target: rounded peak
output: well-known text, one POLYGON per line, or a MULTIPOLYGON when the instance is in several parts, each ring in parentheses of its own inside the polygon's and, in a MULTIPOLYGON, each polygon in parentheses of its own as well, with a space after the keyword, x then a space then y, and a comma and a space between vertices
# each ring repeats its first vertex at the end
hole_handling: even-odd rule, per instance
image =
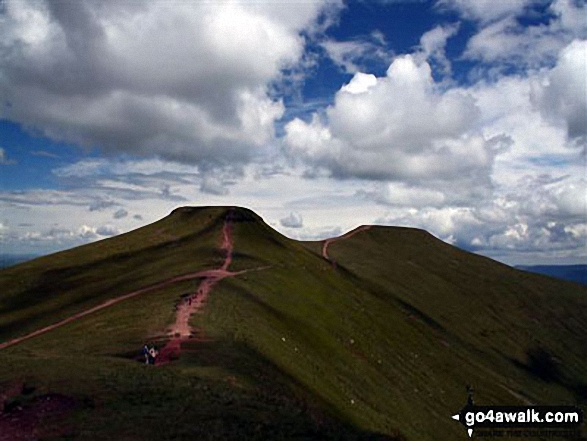
POLYGON ((191 217, 197 215, 204 215, 208 214, 218 216, 225 216, 235 222, 252 222, 256 221, 263 222, 263 219, 253 211, 247 208, 238 206, 183 206, 173 209, 169 216, 174 217, 180 216, 183 217, 191 217))

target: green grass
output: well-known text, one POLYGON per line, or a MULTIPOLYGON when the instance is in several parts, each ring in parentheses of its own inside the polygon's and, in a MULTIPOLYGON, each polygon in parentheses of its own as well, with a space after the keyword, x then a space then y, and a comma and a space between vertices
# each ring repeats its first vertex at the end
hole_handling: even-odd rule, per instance
MULTIPOLYGON (((76 439, 373 439, 383 433, 392 439, 425 440, 465 439, 462 426, 449 418, 466 403, 465 385, 473 384, 478 404, 523 404, 524 397, 538 404, 584 403, 587 372, 585 357, 587 290, 577 285, 517 271, 493 261, 458 250, 421 231, 395 228, 374 228, 330 245, 329 254, 337 263, 336 268, 320 256, 321 243, 298 243, 278 234, 247 209, 232 210, 234 247, 232 270, 252 270, 233 278, 223 280, 214 287, 203 312, 192 317, 191 325, 203 331, 203 338, 185 342, 180 360, 154 369, 134 361, 144 341, 157 341, 174 319, 174 305, 181 295, 195 290, 197 281, 179 283, 129 299, 53 331, 1 351, 0 384, 23 380, 41 390, 76 396, 82 405, 71 415, 76 439), (547 379, 536 365, 541 356, 536 347, 557 356, 557 367, 547 379)), ((218 250, 226 208, 180 209, 161 221, 122 236, 36 260, 0 272, 0 342, 34 330, 113 297, 174 276, 221 266, 224 255, 218 250)))

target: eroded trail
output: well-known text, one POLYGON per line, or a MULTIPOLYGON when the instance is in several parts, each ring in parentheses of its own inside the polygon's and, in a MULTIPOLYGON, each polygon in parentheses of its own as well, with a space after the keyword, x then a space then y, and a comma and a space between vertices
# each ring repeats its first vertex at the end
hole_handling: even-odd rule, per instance
MULTIPOLYGON (((176 320, 170 331, 171 339, 161 352, 161 361, 168 360, 174 354, 179 354, 180 342, 190 337, 192 331, 188 323, 191 315, 202 307, 212 287, 222 279, 239 275, 250 270, 245 270, 234 272, 227 271, 232 259, 233 244, 232 239, 232 222, 229 214, 225 222, 223 228, 222 248, 225 252, 226 256, 221 268, 180 275, 159 283, 154 284, 112 299, 110 299, 91 308, 66 318, 60 321, 11 340, 0 343, 0 350, 4 349, 43 334, 128 299, 180 282, 199 279, 203 280, 197 291, 178 306, 176 320)), ((253 270, 266 269, 264 268, 257 268, 253 270)))
POLYGON ((10 340, 6 342, 0 343, 0 350, 17 344, 29 339, 43 334, 91 314, 116 304, 120 302, 154 290, 160 289, 166 286, 183 281, 193 280, 201 277, 201 273, 191 273, 189 274, 174 277, 166 281, 151 285, 132 292, 119 297, 108 300, 87 310, 81 312, 53 324, 37 330, 23 336, 10 340))
POLYGON ((221 249, 225 252, 225 258, 223 264, 220 269, 203 271, 197 274, 202 280, 196 292, 183 300, 177 307, 176 320, 169 332, 171 338, 168 342, 161 350, 158 359, 158 364, 163 364, 168 362, 172 359, 179 357, 181 350, 181 343, 191 337, 193 331, 189 324, 190 317, 195 313, 202 310, 209 294, 214 285, 223 279, 228 277, 232 277, 246 272, 246 270, 237 272, 229 272, 228 268, 232 262, 233 243, 232 238, 232 223, 229 216, 225 221, 223 228, 223 237, 221 249))
POLYGON ((323 244, 322 251, 322 256, 329 261, 334 262, 328 255, 328 248, 330 244, 336 241, 347 239, 362 231, 366 231, 372 227, 369 225, 363 225, 341 236, 334 238, 326 239, 323 244))

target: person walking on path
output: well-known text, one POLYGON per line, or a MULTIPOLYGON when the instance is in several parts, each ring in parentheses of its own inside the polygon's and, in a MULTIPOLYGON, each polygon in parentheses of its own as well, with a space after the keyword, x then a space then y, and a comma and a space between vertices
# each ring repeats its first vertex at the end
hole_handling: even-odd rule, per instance
POLYGON ((149 350, 148 352, 149 356, 149 364, 154 365, 155 365, 156 359, 158 355, 158 351, 156 347, 156 346, 153 345, 149 350))
POLYGON ((142 349, 141 354, 144 358, 145 362, 145 364, 149 364, 149 349, 147 345, 148 344, 145 344, 142 349))

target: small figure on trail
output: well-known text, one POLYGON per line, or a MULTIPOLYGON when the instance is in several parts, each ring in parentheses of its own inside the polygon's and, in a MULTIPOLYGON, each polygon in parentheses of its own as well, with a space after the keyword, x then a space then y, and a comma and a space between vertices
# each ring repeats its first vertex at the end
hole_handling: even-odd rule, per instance
POLYGON ((141 350, 141 354, 144 358, 145 362, 145 364, 149 364, 149 349, 147 345, 146 343, 141 350))
POLYGON ((148 352, 148 356, 149 362, 148 364, 155 365, 156 359, 159 353, 156 347, 156 346, 153 345, 149 350, 148 352))
POLYGON ((474 406, 473 395, 474 390, 473 387, 467 384, 466 387, 468 396, 467 403, 468 406, 474 406))

